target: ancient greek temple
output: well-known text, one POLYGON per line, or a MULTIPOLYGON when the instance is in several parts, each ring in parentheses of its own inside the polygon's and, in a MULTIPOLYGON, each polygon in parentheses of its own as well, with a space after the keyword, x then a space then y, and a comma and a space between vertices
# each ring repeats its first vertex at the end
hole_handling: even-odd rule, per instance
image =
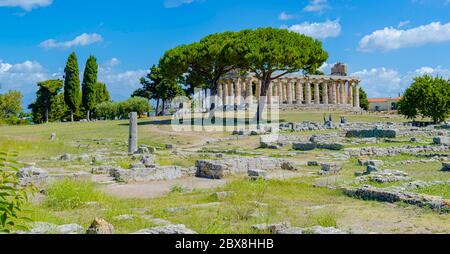
MULTIPOLYGON (((281 108, 332 108, 355 109, 360 109, 359 78, 347 76, 346 66, 338 63, 333 67, 331 75, 316 75, 306 76, 299 74, 290 74, 278 79, 273 80, 269 86, 266 100, 268 104, 278 103, 281 108)), ((259 101, 261 97, 261 89, 262 81, 252 76, 240 76, 233 73, 225 76, 221 79, 217 88, 218 94, 222 99, 223 105, 239 105, 243 103, 241 100, 247 100, 252 97, 259 101)))

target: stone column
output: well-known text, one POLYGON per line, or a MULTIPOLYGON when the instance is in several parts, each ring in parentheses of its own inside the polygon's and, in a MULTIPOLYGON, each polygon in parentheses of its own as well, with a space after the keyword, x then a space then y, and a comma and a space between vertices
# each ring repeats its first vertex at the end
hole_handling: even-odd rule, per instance
POLYGON ((348 105, 347 88, 347 81, 343 81, 343 103, 344 105, 348 105))
POLYGON ((283 104, 283 91, 282 86, 282 82, 279 78, 277 85, 278 89, 279 103, 279 104, 283 104))
POLYGON ((279 81, 277 80, 275 81, 273 82, 275 82, 274 87, 274 91, 273 95, 277 97, 278 95, 279 97, 279 87, 278 85, 279 81))
POLYGON ((355 91, 354 95, 355 99, 354 98, 355 103, 354 107, 360 108, 360 99, 359 95, 360 97, 359 85, 359 81, 356 81, 355 84, 355 91))
POLYGON ((238 105, 238 107, 241 103, 241 80, 242 79, 238 78, 236 80, 236 92, 235 90, 236 94, 235 101, 236 105, 238 105))
POLYGON ((227 106, 229 102, 228 103, 229 89, 229 81, 227 80, 224 81, 224 85, 223 92, 224 90, 223 97, 224 97, 223 100, 224 105, 227 106))
POLYGON ((314 104, 320 104, 320 97, 319 82, 321 81, 317 80, 314 83, 314 104))
POLYGON ((340 96, 340 104, 345 104, 345 82, 341 81, 340 82, 340 92, 339 90, 340 96))
POLYGON ((293 80, 289 79, 287 81, 287 100, 289 105, 291 105, 293 101, 292 92, 292 81, 293 80))
POLYGON ((298 104, 302 104, 303 100, 303 85, 301 80, 299 79, 297 79, 296 82, 296 103, 298 104))
MULTIPOLYGON (((222 88, 223 84, 222 80, 219 80, 217 88, 217 96, 219 99, 220 97, 223 103, 223 90, 222 88)), ((217 103, 217 105, 218 107, 220 103, 217 103)))
POLYGON ((306 105, 310 105, 311 103, 312 98, 311 97, 311 84, 309 80, 307 80, 305 84, 306 85, 305 94, 306 92, 305 98, 306 96, 305 100, 306 105))
POLYGON ((338 91, 337 91, 338 89, 336 81, 332 81, 332 104, 336 105, 337 103, 338 105, 338 99, 337 101, 338 95, 338 91))
POLYGON ((137 127, 138 129, 137 120, 137 114, 136 112, 133 112, 129 113, 129 143, 128 150, 129 154, 133 154, 136 153, 138 149, 137 145, 138 135, 137 137, 138 133, 137 127))
POLYGON ((248 79, 247 82, 247 95, 249 100, 252 100, 253 98, 253 84, 252 79, 248 79))
POLYGON ((235 80, 231 79, 229 81, 229 98, 230 96, 229 100, 230 100, 229 104, 233 106, 235 103, 235 98, 234 85, 234 81, 235 80))
POLYGON ((328 105, 329 103, 329 98, 328 85, 327 81, 325 81, 322 83, 323 89, 322 91, 323 95, 323 103, 324 105, 328 105))
POLYGON ((348 84, 348 104, 353 107, 354 105, 353 90, 352 81, 349 81, 348 84))

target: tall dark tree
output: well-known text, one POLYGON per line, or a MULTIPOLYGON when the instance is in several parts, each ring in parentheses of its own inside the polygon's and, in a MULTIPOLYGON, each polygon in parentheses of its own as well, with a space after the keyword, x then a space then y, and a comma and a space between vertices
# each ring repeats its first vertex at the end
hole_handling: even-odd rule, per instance
POLYGON ((32 110, 35 122, 40 122, 38 115, 44 114, 44 120, 47 124, 49 121, 49 113, 52 107, 56 100, 55 96, 56 97, 59 93, 63 87, 63 80, 48 80, 46 81, 40 82, 37 84, 39 88, 36 94, 37 95, 36 100, 30 107, 32 110))
POLYGON ((367 111, 369 108, 369 103, 367 94, 361 87, 359 88, 360 92, 359 90, 360 103, 360 107, 365 110, 367 111))
POLYGON ((94 56, 90 56, 87 61, 86 64, 83 77, 82 90, 82 104, 84 108, 87 112, 87 120, 90 121, 90 112, 95 108, 96 102, 97 97, 95 87, 96 89, 98 71, 98 67, 96 58, 94 56))
POLYGON ((64 77, 64 99, 70 111, 71 119, 72 123, 74 120, 74 113, 79 109, 81 102, 81 93, 80 86, 79 71, 76 54, 73 51, 69 56, 64 72, 65 72, 64 77))

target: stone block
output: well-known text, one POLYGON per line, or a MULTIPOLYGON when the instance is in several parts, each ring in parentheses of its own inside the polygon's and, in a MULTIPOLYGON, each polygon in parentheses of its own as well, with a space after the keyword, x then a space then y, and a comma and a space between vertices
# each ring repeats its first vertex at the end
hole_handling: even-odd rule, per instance
POLYGON ((293 148, 294 150, 305 151, 310 151, 316 149, 317 146, 316 143, 310 142, 303 142, 301 143, 295 143, 293 144, 293 148))
POLYGON ((433 140, 434 145, 435 144, 442 145, 450 145, 450 137, 437 137, 433 138, 433 140))

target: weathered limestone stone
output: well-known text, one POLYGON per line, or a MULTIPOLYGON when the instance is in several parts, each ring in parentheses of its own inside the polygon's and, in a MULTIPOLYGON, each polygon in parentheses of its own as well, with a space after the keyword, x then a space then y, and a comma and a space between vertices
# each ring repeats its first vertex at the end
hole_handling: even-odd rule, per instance
POLYGON ((402 171, 394 170, 389 170, 389 169, 381 171, 370 171, 369 173, 369 167, 374 167, 372 166, 368 166, 368 169, 366 175, 358 178, 357 181, 361 182, 370 181, 376 182, 379 183, 388 183, 402 181, 407 181, 412 179, 408 176, 408 174, 402 171))
POLYGON ((365 129, 359 130, 361 129, 347 131, 346 136, 346 137, 351 138, 370 138, 374 137, 379 138, 396 138, 398 134, 399 131, 394 129, 380 129, 377 128, 373 129, 365 129))
POLYGON ((257 233, 264 233, 275 234, 278 232, 280 232, 289 229, 291 226, 289 222, 280 222, 282 223, 270 224, 264 224, 252 225, 252 229, 257 233))
POLYGON ((284 162, 283 164, 282 162, 281 169, 286 170, 292 171, 296 171, 297 169, 292 162, 284 162))
POLYGON ((450 137, 435 137, 437 138, 433 138, 433 142, 434 144, 443 145, 450 145, 450 137))
POLYGON ((114 169, 114 167, 110 166, 102 166, 98 167, 92 168, 91 173, 95 175, 100 175, 104 174, 109 175, 111 171, 115 170, 114 169))
POLYGON ((344 145, 343 144, 335 143, 318 143, 316 146, 317 148, 322 149, 338 151, 344 149, 344 145))
POLYGON ((57 135, 55 134, 57 133, 52 133, 50 137, 51 142, 52 141, 56 140, 57 135))
POLYGON ((372 166, 379 167, 384 165, 384 162, 380 160, 369 160, 368 162, 367 160, 367 165, 370 166, 372 166))
POLYGON ((275 233, 278 234, 292 234, 296 235, 305 234, 321 234, 328 235, 345 234, 349 234, 348 232, 332 227, 328 227, 314 226, 316 227, 306 228, 290 228, 279 230, 275 233))
POLYGON ((263 170, 255 169, 252 169, 248 170, 248 176, 252 179, 257 180, 255 179, 261 178, 265 179, 267 175, 267 171, 263 170))
POLYGON ((137 182, 145 182, 163 180, 172 180, 181 178, 193 174, 194 169, 189 169, 176 166, 156 166, 153 168, 146 168, 144 164, 139 164, 143 166, 139 168, 137 164, 135 168, 124 170, 126 169, 115 169, 110 172, 111 177, 114 177, 116 181, 124 182, 128 183, 137 182))
POLYGON ((442 167, 442 171, 450 171, 450 162, 445 162, 443 164, 442 162, 443 169, 442 167))
POLYGON ((166 149, 174 149, 175 146, 172 144, 167 144, 165 145, 166 149))
POLYGON ((137 114, 136 112, 133 112, 129 113, 129 136, 128 153, 131 154, 135 154, 138 149, 137 144, 138 146, 138 135, 137 114))
POLYGON ((66 154, 61 155, 59 159, 59 160, 63 161, 67 161, 71 160, 71 155, 66 153, 66 154))
POLYGON ((251 169, 269 170, 280 169, 283 163, 288 161, 284 159, 263 157, 234 157, 221 160, 200 160, 196 162, 196 169, 197 167, 196 176, 199 177, 203 177, 213 179, 220 179, 230 174, 247 173, 251 169))
POLYGON ((86 232, 88 234, 114 234, 115 232, 113 225, 112 225, 105 220, 101 218, 95 218, 93 222, 86 232))
POLYGON ((313 166, 319 166, 319 162, 315 161, 309 161, 308 160, 307 165, 312 167, 313 166))
POLYGON ((310 142, 304 142, 302 143, 295 143, 293 144, 293 148, 294 150, 305 151, 310 151, 316 149, 317 146, 316 143, 310 142))
POLYGON ((144 146, 140 146, 137 151, 136 153, 139 154, 150 154, 150 151, 148 147, 144 146))
POLYGON ((75 224, 57 225, 45 222, 37 222, 33 223, 32 228, 29 232, 16 232, 14 233, 23 234, 35 234, 39 235, 42 234, 83 234, 85 230, 83 227, 77 224, 75 224))
POLYGON ((450 200, 447 200, 440 197, 431 196, 420 194, 407 192, 388 189, 377 188, 372 186, 367 185, 357 188, 353 188, 345 187, 342 189, 345 194, 352 197, 357 197, 366 200, 374 200, 384 202, 388 202, 392 203, 399 202, 404 202, 408 204, 415 205, 421 207, 428 207, 435 210, 442 212, 450 212, 450 200))
POLYGON ((379 147, 371 147, 353 148, 349 148, 345 149, 346 154, 352 157, 357 157, 386 156, 393 156, 401 154, 409 154, 416 155, 421 153, 430 152, 442 152, 450 150, 450 146, 446 145, 437 146, 433 145, 434 146, 408 146, 386 147, 385 148, 379 147))
POLYGON ((154 234, 171 235, 190 234, 197 234, 196 232, 190 229, 186 228, 186 226, 181 224, 179 225, 169 225, 160 227, 156 227, 147 229, 140 230, 132 234, 139 234, 143 235, 148 234, 154 234))
POLYGON ((342 166, 338 164, 334 163, 322 163, 321 166, 321 171, 320 169, 319 174, 323 175, 328 174, 335 174, 339 172, 342 168, 342 166))

